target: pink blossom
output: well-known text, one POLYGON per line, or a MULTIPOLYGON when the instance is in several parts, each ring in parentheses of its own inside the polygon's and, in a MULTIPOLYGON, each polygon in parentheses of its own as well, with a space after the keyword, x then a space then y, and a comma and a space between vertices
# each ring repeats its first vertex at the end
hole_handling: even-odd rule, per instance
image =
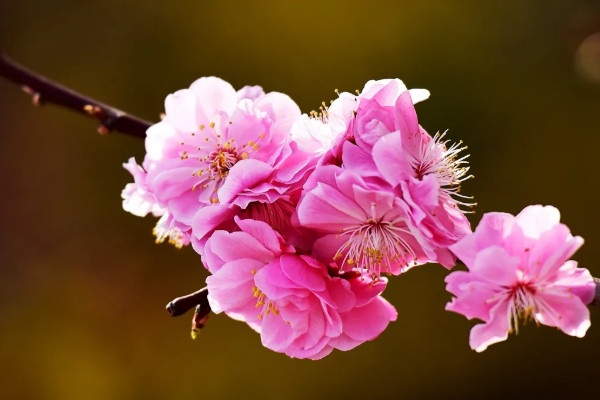
MULTIPOLYGON (((372 84, 367 91, 371 97, 359 100, 356 116, 349 130, 356 144, 345 144, 342 148, 342 164, 344 168, 365 170, 365 165, 369 165, 367 174, 381 177, 390 185, 401 190, 401 196, 408 205, 412 224, 418 228, 425 239, 432 245, 441 248, 446 248, 470 232, 470 224, 458 206, 472 207, 471 198, 460 194, 460 184, 469 177, 465 165, 467 156, 459 157, 459 153, 465 148, 460 146, 461 142, 449 146, 444 139, 446 133, 432 137, 419 125, 411 92, 407 90, 402 91, 394 80, 385 84, 372 84)), ((449 266, 453 265, 451 259, 441 263, 449 266)))
POLYGON ((278 187, 277 177, 283 176, 282 180, 299 180, 309 167, 306 158, 295 157, 290 141, 290 131, 292 123, 300 114, 298 107, 288 96, 275 92, 264 94, 259 87, 245 87, 237 93, 226 81, 213 77, 199 79, 187 89, 180 90, 165 99, 166 116, 163 121, 152 126, 147 133, 146 145, 147 185, 157 198, 161 206, 167 208, 179 222, 190 225, 198 210, 212 204, 250 201, 237 196, 250 186, 254 195, 272 200, 286 190, 278 187), (297 165, 290 165, 289 159, 297 160, 297 165))
MULTIPOLYGON (((294 135, 307 148, 322 152, 327 143, 334 143, 329 153, 325 152, 320 165, 334 164, 349 174, 335 173, 336 178, 353 175, 360 177, 363 190, 384 191, 401 222, 401 232, 396 229, 393 235, 368 228, 374 219, 366 209, 356 214, 358 220, 339 222, 334 229, 325 217, 333 206, 343 213, 347 212, 346 205, 327 198, 322 194, 319 179, 325 179, 324 185, 337 186, 331 183, 331 173, 315 173, 306 186, 298 211, 298 219, 301 225, 329 233, 328 237, 315 244, 321 252, 326 241, 326 255, 335 246, 332 234, 337 234, 340 243, 348 249, 344 259, 376 274, 381 272, 400 273, 411 265, 434 261, 450 268, 455 264, 455 258, 447 247, 471 232, 469 223, 459 206, 472 206, 460 193, 460 183, 467 178, 466 156, 457 157, 461 150, 460 143, 448 146, 443 134, 432 137, 419 125, 414 103, 426 99, 430 93, 424 90, 409 91, 400 80, 369 81, 359 96, 344 93, 314 122, 297 122, 293 129, 309 131, 306 135, 294 135)), ((338 194, 357 203, 371 204, 372 200, 360 199, 353 186, 336 188, 338 194)), ((389 226, 390 220, 382 221, 379 213, 379 222, 387 222, 379 226, 389 226)), ((387 208, 374 202, 379 207, 387 208)))
POLYGON ((436 249, 423 249, 418 239, 420 232, 411 226, 407 212, 408 206, 392 189, 389 185, 373 180, 368 181, 353 171, 331 165, 319 167, 310 177, 304 187, 304 193, 297 209, 297 217, 300 224, 305 227, 314 229, 321 233, 321 237, 315 242, 312 255, 327 263, 336 261, 343 270, 358 269, 378 278, 383 273, 399 274, 411 267, 437 258, 435 253, 436 249))
POLYGON ((468 271, 454 272, 446 278, 447 290, 456 296, 447 304, 446 309, 465 315, 468 319, 477 318, 485 322, 472 327, 469 346, 480 353, 490 345, 507 339, 509 333, 518 331, 519 320, 533 319, 536 323, 556 327, 571 336, 583 337, 590 325, 589 312, 586 306, 594 297, 595 285, 592 277, 586 269, 578 268, 576 261, 568 260, 583 243, 583 239, 578 236, 573 237, 567 227, 560 223, 560 212, 555 207, 535 205, 527 207, 515 217, 505 213, 489 213, 484 215, 475 232, 449 248, 466 264, 468 271))
POLYGON ((303 184, 318 159, 311 154, 296 150, 296 144, 292 142, 289 147, 290 152, 280 163, 272 167, 260 161, 251 159, 239 161, 231 170, 218 193, 220 202, 199 208, 192 220, 194 248, 201 254, 205 243, 211 233, 218 229, 231 231, 238 228, 233 221, 235 216, 244 219, 249 218, 265 222, 283 236, 287 242, 305 249, 310 248, 313 235, 305 229, 292 224, 292 219, 303 184))
POLYGON ((123 209, 137 216, 143 217, 150 213, 156 217, 161 217, 153 230, 157 243, 161 243, 166 240, 177 247, 180 248, 190 243, 190 227, 175 220, 170 212, 164 208, 160 206, 156 197, 148 188, 146 182, 146 171, 136 163, 134 158, 130 158, 128 163, 123 164, 124 168, 133 176, 135 182, 127 184, 122 192, 123 204, 123 209))
POLYGON ((241 230, 233 232, 216 231, 206 243, 203 260, 212 274, 207 279, 211 309, 217 313, 224 312, 232 318, 245 322, 261 335, 261 341, 265 347, 298 358, 319 359, 329 354, 333 349, 348 350, 364 342, 376 338, 396 316, 396 310, 379 295, 387 285, 385 279, 375 282, 360 279, 357 275, 329 276, 327 267, 312 257, 296 254, 294 248, 284 243, 280 235, 262 221, 235 219, 241 230))

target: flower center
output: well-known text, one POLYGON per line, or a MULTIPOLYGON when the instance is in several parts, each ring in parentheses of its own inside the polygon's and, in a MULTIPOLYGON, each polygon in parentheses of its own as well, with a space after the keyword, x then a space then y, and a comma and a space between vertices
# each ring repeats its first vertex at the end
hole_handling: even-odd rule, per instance
POLYGON ((367 219, 363 224, 342 229, 338 237, 344 236, 348 237, 344 244, 338 249, 334 259, 344 257, 342 265, 347 264, 361 271, 370 273, 375 280, 383 273, 391 273, 398 267, 403 271, 408 269, 410 262, 416 260, 416 254, 404 237, 411 234, 403 217, 390 221, 376 220, 372 218, 367 219))
POLYGON ((209 164, 208 168, 211 178, 216 178, 221 179, 225 178, 228 174, 230 169, 239 159, 238 153, 235 148, 221 148, 209 154, 207 161, 209 164))
MULTIPOLYGON (((449 198, 451 198, 458 204, 471 209, 478 204, 469 201, 474 197, 460 194, 460 186, 462 182, 473 177, 473 175, 467 175, 469 169, 467 159, 469 155, 458 156, 460 152, 467 149, 467 145, 462 147, 462 140, 447 147, 448 141, 443 141, 447 131, 442 134, 438 133, 427 143, 420 142, 420 149, 418 159, 413 159, 411 163, 414 169, 416 176, 420 181, 425 175, 434 174, 442 193, 449 198)), ((465 213, 471 213, 472 211, 461 210, 465 213)))
POLYGON ((262 320, 266 315, 273 313, 273 315, 279 315, 279 311, 275 303, 267 298, 265 294, 256 286, 252 287, 254 297, 258 299, 257 300, 255 307, 259 309, 258 318, 262 320))
POLYGON ((528 283, 520 283, 509 290, 509 294, 512 300, 512 306, 510 311, 511 315, 511 327, 509 330, 510 333, 514 332, 518 334, 518 328, 519 320, 523 321, 524 326, 528 320, 537 322, 535 318, 535 314, 539 308, 535 298, 536 289, 528 283))
POLYGON ((227 127, 223 134, 216 131, 218 129, 215 123, 211 122, 208 127, 200 124, 199 131, 190 133, 192 138, 189 142, 181 141, 179 145, 184 146, 179 153, 180 159, 193 167, 192 176, 198 178, 191 188, 192 191, 200 190, 208 192, 203 197, 213 203, 218 203, 217 192, 223 181, 228 175, 230 170, 238 161, 248 158, 252 158, 260 150, 259 142, 265 138, 265 134, 257 130, 254 140, 243 143, 237 143, 233 137, 225 140, 230 134, 227 127), (193 163, 200 162, 200 167, 193 163))

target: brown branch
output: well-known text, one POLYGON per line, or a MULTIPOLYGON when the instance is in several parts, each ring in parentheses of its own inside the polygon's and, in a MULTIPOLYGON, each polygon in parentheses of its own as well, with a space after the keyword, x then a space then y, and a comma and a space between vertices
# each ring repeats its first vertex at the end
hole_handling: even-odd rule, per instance
POLYGON ((596 286, 595 295, 594 299, 591 303, 591 305, 598 306, 600 307, 600 279, 595 277, 592 279, 594 279, 596 286))
POLYGON ((70 109, 96 119, 101 123, 97 131, 102 134, 106 134, 113 130, 126 134, 142 138, 146 137, 146 130, 153 124, 80 94, 31 71, 8 58, 0 50, 0 75, 6 79, 22 86, 23 90, 32 96, 34 105, 40 105, 44 103, 53 103, 70 109))
POLYGON ((180 316, 196 306, 195 312, 192 318, 192 326, 191 335, 194 340, 197 336, 200 329, 203 328, 211 311, 207 296, 208 296, 208 291, 206 287, 191 294, 177 298, 168 303, 166 307, 167 311, 173 316, 180 316))

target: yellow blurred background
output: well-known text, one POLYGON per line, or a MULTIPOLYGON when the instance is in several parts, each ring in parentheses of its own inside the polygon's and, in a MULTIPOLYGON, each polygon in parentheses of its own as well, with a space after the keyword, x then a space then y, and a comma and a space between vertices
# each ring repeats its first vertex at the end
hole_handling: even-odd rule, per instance
MULTIPOLYGON (((445 269, 434 264, 392 279, 385 296, 398 308, 399 318, 376 340, 349 352, 336 352, 319 362, 294 360, 262 348, 258 335, 242 324, 214 314, 196 342, 189 339, 190 315, 172 319, 163 308, 168 301, 203 286, 206 273, 193 250, 154 244, 151 230, 154 220, 136 218, 121 209, 120 191, 131 178, 120 165, 131 156, 143 159, 143 140, 121 135, 98 136, 94 122, 54 106, 34 108, 17 87, 0 79, 0 399, 385 399, 390 398, 499 399, 528 397, 593 398, 600 373, 600 311, 592 308, 592 326, 584 340, 574 339, 550 328, 529 326, 479 355, 468 348, 468 334, 473 322, 443 309, 450 296, 444 290, 445 269)), ((83 93, 150 120, 157 121, 165 96, 201 76, 218 75, 238 88, 249 83, 289 94, 306 113, 335 97, 334 89, 353 92, 370 79, 399 77, 410 87, 428 87, 433 97, 417 107, 422 125, 431 132, 448 129, 450 138, 468 143, 475 180, 466 183, 462 192, 475 195, 479 205, 473 224, 487 211, 518 212, 528 204, 555 204, 572 231, 587 240, 575 258, 599 277, 600 231, 598 160, 600 134, 600 40, 600 5, 596 0, 420 1, 174 1, 0 1, 0 48, 25 65, 83 93)))

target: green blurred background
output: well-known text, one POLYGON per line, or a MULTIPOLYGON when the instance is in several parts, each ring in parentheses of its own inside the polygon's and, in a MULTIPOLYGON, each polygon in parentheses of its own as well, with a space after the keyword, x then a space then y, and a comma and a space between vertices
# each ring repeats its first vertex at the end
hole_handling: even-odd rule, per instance
MULTIPOLYGON (((213 315, 197 342, 189 338, 190 315, 173 319, 163 309, 168 300, 202 287, 206 274, 193 250, 155 245, 151 233, 154 220, 136 218, 121 209, 120 189, 131 179, 121 166, 130 156, 144 157, 143 140, 116 134, 100 138, 92 121, 53 106, 34 108, 17 87, 0 79, 0 399, 346 399, 427 398, 463 399, 540 397, 557 398, 595 398, 600 371, 600 310, 591 310, 593 325, 584 339, 573 339, 553 329, 529 326, 479 355, 468 348, 468 334, 473 322, 445 311, 444 268, 432 264, 392 279, 385 296, 396 305, 400 317, 378 339, 350 352, 337 352, 318 362, 294 360, 262 348, 258 336, 243 324, 213 315)), ((469 146, 474 179, 463 188, 480 203, 472 224, 486 211, 518 212, 528 204, 555 204, 573 232, 586 238, 586 245, 575 255, 580 264, 600 276, 599 254, 598 169, 600 137, 600 38, 600 4, 595 1, 335 1, 325 2, 141 1, 0 1, 0 47, 23 64, 84 93, 148 119, 157 120, 166 95, 205 75, 218 75, 235 85, 260 84, 268 91, 286 92, 307 112, 335 97, 334 89, 353 91, 370 79, 400 77, 410 87, 428 87, 433 97, 418 106, 421 124, 431 132, 449 129, 451 140, 463 139, 469 146)))

